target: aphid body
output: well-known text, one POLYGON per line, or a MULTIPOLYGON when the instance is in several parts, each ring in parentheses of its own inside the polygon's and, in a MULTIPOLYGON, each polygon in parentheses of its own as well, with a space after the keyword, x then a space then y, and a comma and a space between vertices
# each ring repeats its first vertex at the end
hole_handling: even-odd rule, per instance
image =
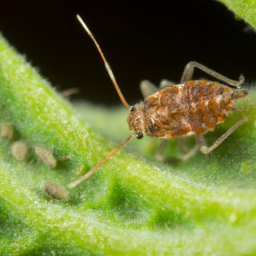
POLYGON ((169 139, 182 136, 196 135, 200 135, 210 130, 214 130, 215 126, 226 118, 231 110, 234 110, 234 100, 242 98, 247 95, 247 91, 243 90, 237 91, 231 88, 225 87, 217 83, 201 80, 198 81, 191 81, 165 88, 149 96, 142 102, 130 108, 131 113, 129 115, 127 120, 130 130, 134 130, 136 134, 139 138, 146 134, 147 136, 164 139, 169 139))
MULTIPOLYGON (((217 124, 225 120, 231 110, 235 109, 234 105, 234 101, 245 97, 249 93, 245 90, 240 90, 240 86, 244 83, 244 78, 241 74, 239 81, 232 80, 196 62, 190 62, 186 65, 181 79, 180 84, 176 85, 168 81, 162 81, 159 92, 154 85, 147 81, 143 81, 141 84, 142 93, 145 99, 144 101, 131 107, 126 101, 116 81, 113 73, 99 45, 90 31, 78 14, 77 18, 93 41, 97 48, 103 60, 108 73, 124 106, 131 111, 127 120, 130 130, 135 131, 131 135, 112 151, 109 154, 106 158, 101 161, 92 169, 82 177, 68 185, 69 188, 73 188, 91 175, 114 154, 132 139, 135 137, 141 139, 145 135, 161 139, 168 139, 185 136, 195 135, 196 140, 196 144, 193 149, 180 158, 186 160, 193 156, 201 147, 201 151, 205 154, 209 153, 219 145, 235 130, 248 119, 246 117, 235 124, 210 147, 202 146, 204 142, 202 134, 210 130, 213 130, 217 124), (225 83, 226 85, 203 80, 194 81, 192 78, 195 68, 200 69, 215 78, 225 83)), ((167 140, 164 140, 159 148, 157 156, 161 155, 167 140)))
POLYGON ((28 150, 27 145, 24 141, 17 141, 13 143, 11 150, 12 155, 18 160, 24 160, 26 158, 28 150))
POLYGON ((47 194, 52 197, 58 200, 64 200, 68 199, 68 191, 67 191, 60 185, 53 182, 49 182, 45 184, 44 189, 47 194))
POLYGON ((14 134, 14 130, 13 127, 11 123, 3 123, 2 125, 1 123, 0 130, 1 137, 8 139, 6 140, 10 140, 12 139, 14 134))
POLYGON ((57 165, 57 160, 54 158, 52 150, 49 150, 45 148, 39 146, 35 146, 34 148, 36 153, 44 163, 48 166, 56 167, 57 165))

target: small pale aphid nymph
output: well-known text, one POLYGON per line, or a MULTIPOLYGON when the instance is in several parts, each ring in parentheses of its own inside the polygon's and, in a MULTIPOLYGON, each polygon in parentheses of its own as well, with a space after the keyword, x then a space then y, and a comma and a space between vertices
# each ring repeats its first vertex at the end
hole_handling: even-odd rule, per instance
POLYGON ((53 198, 59 200, 64 200, 68 199, 68 193, 61 185, 51 182, 49 182, 45 184, 44 189, 47 194, 53 198))
POLYGON ((28 150, 27 144, 24 141, 20 140, 21 141, 17 141, 12 144, 11 151, 12 155, 18 160, 21 161, 19 160, 24 160, 26 158, 28 150))
POLYGON ((52 150, 49 150, 43 147, 37 146, 35 146, 34 149, 36 153, 45 164, 52 167, 56 167, 57 165, 57 160, 54 158, 52 150))
POLYGON ((9 140, 13 139, 14 131, 13 127, 11 123, 3 123, 2 125, 1 123, 0 129, 1 137, 6 138, 8 140, 9 140))

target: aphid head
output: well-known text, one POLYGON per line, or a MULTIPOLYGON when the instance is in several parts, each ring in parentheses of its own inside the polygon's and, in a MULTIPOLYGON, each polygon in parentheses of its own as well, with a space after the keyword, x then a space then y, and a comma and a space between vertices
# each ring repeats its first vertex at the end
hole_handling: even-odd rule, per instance
POLYGON ((127 120, 129 127, 130 130, 134 130, 136 134, 135 137, 139 139, 143 138, 144 130, 144 121, 143 108, 143 104, 141 103, 130 107, 130 113, 127 119, 127 120))

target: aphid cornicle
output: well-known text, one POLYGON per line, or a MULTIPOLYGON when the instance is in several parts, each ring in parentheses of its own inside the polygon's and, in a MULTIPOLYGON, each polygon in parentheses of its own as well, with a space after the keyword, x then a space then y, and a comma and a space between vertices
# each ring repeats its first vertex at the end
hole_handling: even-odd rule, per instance
MULTIPOLYGON (((170 82, 164 80, 158 89, 148 81, 143 81, 141 85, 142 92, 145 99, 144 101, 131 107, 126 101, 122 94, 113 74, 98 44, 92 34, 79 15, 76 16, 95 44, 105 64, 106 68, 124 106, 130 110, 130 113, 127 120, 130 129, 135 132, 116 148, 104 159, 86 174, 76 181, 72 182, 68 186, 73 188, 87 178, 114 154, 134 137, 141 139, 145 135, 161 139, 169 139, 194 135, 196 138, 196 145, 192 150, 181 158, 185 160, 194 155, 201 147, 201 151, 206 154, 213 150, 247 119, 246 117, 239 121, 222 136, 210 147, 202 146, 204 141, 202 136, 205 132, 214 130, 216 125, 226 119, 230 111, 235 109, 234 101, 245 97, 249 93, 245 90, 239 90, 244 81, 244 77, 241 75, 238 82, 223 76, 216 72, 196 62, 189 62, 186 66, 181 79, 180 84, 176 85, 170 82), (219 83, 202 80, 195 81, 191 80, 195 67, 228 85, 223 85, 219 83)), ((166 144, 166 140, 161 145, 157 155, 161 155, 161 152, 166 144)))

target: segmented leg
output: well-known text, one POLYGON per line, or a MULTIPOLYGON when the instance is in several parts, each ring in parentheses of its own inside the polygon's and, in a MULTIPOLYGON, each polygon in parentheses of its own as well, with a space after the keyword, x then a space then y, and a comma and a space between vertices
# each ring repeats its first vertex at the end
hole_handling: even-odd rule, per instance
POLYGON ((160 90, 153 84, 147 80, 142 80, 144 81, 141 81, 140 85, 140 89, 144 98, 146 98, 151 95, 157 92, 158 91, 160 90))
POLYGON ((161 80, 159 88, 162 89, 168 87, 172 87, 176 84, 174 82, 166 80, 167 79, 162 79, 164 80, 161 80))
POLYGON ((206 73, 224 82, 237 88, 241 88, 240 87, 244 82, 244 76, 241 74, 239 78, 239 81, 235 81, 228 78, 214 71, 199 63, 193 61, 191 62, 190 62, 186 65, 181 78, 181 83, 184 83, 191 80, 194 72, 194 68, 196 67, 199 69, 200 69, 206 73))
POLYGON ((181 155, 181 159, 185 161, 189 159, 195 155, 199 150, 201 146, 205 143, 205 139, 204 139, 203 135, 197 135, 195 136, 196 140, 196 143, 194 147, 187 153, 182 156, 181 155))
POLYGON ((186 154, 187 150, 187 137, 179 137, 177 138, 179 149, 182 155, 186 154))
POLYGON ((162 140, 162 141, 157 151, 156 155, 156 159, 159 161, 163 161, 165 160, 162 154, 164 149, 166 146, 168 142, 168 140, 162 140))
POLYGON ((159 88, 158 88, 153 84, 149 81, 148 80, 144 80, 140 83, 140 87, 143 97, 146 98, 151 95, 162 89, 167 87, 171 87, 175 85, 176 84, 171 81, 169 81, 164 79, 164 80, 161 81, 160 84, 159 88))
POLYGON ((233 126, 224 134, 218 139, 215 141, 211 147, 207 147, 205 146, 201 147, 201 149, 202 153, 207 154, 209 153, 217 147, 232 133, 242 124, 248 120, 247 117, 244 117, 243 119, 238 122, 233 126))
MULTIPOLYGON (((165 160, 162 154, 169 140, 162 140, 162 141, 157 151, 156 155, 156 159, 159 161, 165 161, 165 160)), ((186 143, 185 138, 181 137, 182 138, 177 138, 179 147, 180 148, 180 152, 183 154, 185 154, 185 149, 186 145, 185 145, 186 143)))
MULTIPOLYGON (((181 157, 181 159, 185 161, 189 159, 195 155, 199 150, 202 145, 205 144, 205 140, 203 136, 204 135, 199 135, 195 136, 196 140, 196 144, 188 153, 184 154, 185 148, 185 147, 184 143, 186 138, 180 137, 182 138, 178 138, 177 137, 180 150, 183 154, 181 157)), ((163 151, 166 146, 168 142, 168 140, 163 140, 160 145, 158 150, 156 154, 156 159, 160 161, 167 161, 168 163, 169 158, 164 158, 162 155, 163 151)))

